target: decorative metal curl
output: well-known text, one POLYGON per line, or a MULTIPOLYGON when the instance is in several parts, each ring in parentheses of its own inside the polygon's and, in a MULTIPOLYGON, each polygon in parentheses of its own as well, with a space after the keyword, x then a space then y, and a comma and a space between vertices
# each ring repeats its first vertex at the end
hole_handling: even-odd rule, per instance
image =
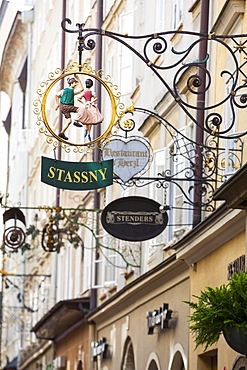
POLYGON ((61 25, 62 29, 66 32, 73 33, 78 33, 78 36, 79 44, 83 45, 82 46, 82 51, 85 47, 86 50, 93 50, 95 46, 96 45, 94 40, 90 39, 88 40, 86 44, 85 43, 85 38, 89 36, 88 35, 84 37, 83 34, 85 23, 78 23, 76 24, 77 28, 76 30, 71 30, 65 27, 66 23, 70 24, 71 26, 72 22, 69 18, 66 18, 62 20, 61 25))
POLYGON ((96 44, 94 40, 90 39, 88 40, 87 41, 87 42, 84 46, 85 49, 88 50, 93 50, 95 48, 96 44))
POLYGON ((239 108, 247 108, 247 85, 242 85, 244 86, 239 86, 235 91, 232 98, 233 103, 239 108), (242 88, 243 89, 245 90, 245 93, 241 93, 242 88))
POLYGON ((126 119, 128 120, 124 120, 119 126, 121 130, 122 129, 125 133, 126 131, 126 133, 131 131, 134 130, 135 126, 135 121, 132 119, 126 119))
POLYGON ((212 113, 208 115, 207 115, 205 123, 206 123, 206 128, 207 126, 208 131, 212 133, 213 132, 221 125, 223 120, 221 115, 217 113, 212 113))
MULTIPOLYGON (((198 88, 200 88, 202 84, 202 80, 199 74, 199 73, 191 75, 187 80, 187 84, 188 91, 189 91, 194 94, 200 94, 204 93, 209 90, 211 83, 211 77, 209 71, 200 64, 202 62, 198 62, 196 63, 190 63, 183 66, 178 70, 174 77, 173 84, 174 92, 176 89, 176 87, 180 78, 180 75, 185 72, 184 71, 188 72, 188 69, 193 67, 197 67, 198 69, 202 69, 207 76, 208 78, 208 82, 204 89, 202 90, 198 88)), ((195 106, 193 106, 184 102, 183 103, 184 105, 191 108, 195 108, 195 106)))
POLYGON ((152 48, 155 53, 159 55, 163 54, 167 49, 167 42, 164 38, 159 36, 155 37, 155 35, 148 39, 144 46, 144 55, 147 62, 148 64, 150 60, 149 59, 147 50, 148 48, 149 42, 150 44, 153 40, 154 42, 153 46, 152 48), (159 40, 161 41, 156 41, 159 40))
POLYGON ((193 189, 196 194, 200 194, 200 196, 201 202, 194 203, 194 206, 201 208, 203 206, 208 206, 210 203, 211 207, 212 207, 211 202, 213 200, 213 196, 214 188, 210 182, 204 181, 203 183, 197 182, 194 186, 190 186, 192 187, 188 190, 190 191, 193 189))
POLYGON ((23 245, 26 239, 24 231, 19 227, 15 226, 11 226, 5 230, 3 236, 4 240, 4 244, 8 247, 12 249, 17 249, 23 245))
POLYGON ((67 29, 65 26, 66 23, 72 24, 72 21, 68 18, 64 18, 61 23, 61 26, 64 31, 71 33, 78 33, 78 31, 81 37, 82 33, 82 32, 85 25, 84 23, 81 24, 77 23, 76 26, 78 26, 78 29, 74 30, 67 29))

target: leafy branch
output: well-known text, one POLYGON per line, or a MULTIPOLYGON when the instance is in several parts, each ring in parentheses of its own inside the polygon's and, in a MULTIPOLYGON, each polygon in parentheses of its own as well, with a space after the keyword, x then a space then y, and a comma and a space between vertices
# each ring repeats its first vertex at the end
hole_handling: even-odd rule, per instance
MULTIPOLYGON (((92 228, 91 229, 88 225, 78 222, 78 220, 76 221, 70 220, 70 219, 66 214, 64 211, 64 216, 69 222, 74 223, 76 222, 78 226, 79 225, 85 227, 86 229, 90 231, 94 238, 97 244, 97 245, 101 247, 115 252, 119 254, 126 264, 127 266, 136 267, 141 267, 138 265, 133 264, 129 262, 128 262, 123 254, 118 250, 114 248, 108 247, 107 246, 102 244, 99 240, 99 239, 92 228)), ((78 218, 79 219, 80 215, 78 218)))

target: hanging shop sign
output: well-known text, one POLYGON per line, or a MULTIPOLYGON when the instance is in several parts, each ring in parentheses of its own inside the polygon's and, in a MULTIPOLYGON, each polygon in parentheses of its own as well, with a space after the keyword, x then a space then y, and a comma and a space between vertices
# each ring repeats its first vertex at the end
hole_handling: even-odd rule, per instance
POLYGON ((102 152, 102 157, 104 160, 113 159, 114 161, 113 170, 114 174, 118 176, 123 182, 127 182, 129 180, 135 175, 139 173, 144 170, 147 165, 150 161, 150 150, 147 142, 137 137, 133 138, 128 140, 120 139, 113 139, 103 147, 102 152))
POLYGON ((102 225, 108 233, 121 240, 136 241, 144 241, 155 237, 163 231, 167 225, 168 217, 166 212, 162 213, 160 210, 162 206, 154 200, 143 197, 132 196, 118 199, 112 202, 103 210, 101 218, 102 225))
POLYGON ((113 183, 113 161, 111 160, 99 162, 69 162, 42 157, 41 174, 41 181, 51 186, 63 189, 72 190, 88 190, 102 188, 109 186, 113 183))
POLYGON ((240 273, 245 271, 245 255, 242 255, 230 263, 228 265, 228 280, 231 280, 233 277, 235 272, 236 273, 239 275, 240 275, 240 273))
POLYGON ((166 329, 170 326, 168 326, 169 321, 171 318, 172 310, 169 309, 169 304, 165 303, 163 303, 162 307, 153 311, 148 311, 146 316, 147 320, 147 326, 148 330, 147 334, 153 334, 154 328, 159 325, 161 329, 166 329))
POLYGON ((107 353, 108 345, 105 337, 102 337, 99 341, 95 341, 91 343, 92 353, 92 361, 95 362, 97 361, 97 356, 101 356, 102 359, 107 358, 107 353))
POLYGON ((70 146, 74 147, 73 151, 83 153, 85 148, 87 152, 99 147, 98 145, 104 138, 112 136, 119 119, 122 115, 125 107, 120 101, 121 94, 113 83, 109 74, 106 79, 102 70, 96 71, 87 63, 80 64, 74 62, 63 69, 58 68, 53 72, 49 73, 48 77, 45 82, 41 83, 37 91, 38 97, 34 102, 34 112, 37 116, 37 123, 40 127, 40 133, 45 134, 47 143, 56 147, 60 146, 68 152, 70 146), (109 102, 110 109, 106 112, 100 112, 97 106, 97 96, 94 94, 98 87, 102 87, 102 93, 109 102), (56 115, 62 117, 61 122, 61 127, 57 125, 56 115), (95 125, 99 125, 101 130, 92 130, 95 125), (61 90, 61 85, 65 86, 61 90))

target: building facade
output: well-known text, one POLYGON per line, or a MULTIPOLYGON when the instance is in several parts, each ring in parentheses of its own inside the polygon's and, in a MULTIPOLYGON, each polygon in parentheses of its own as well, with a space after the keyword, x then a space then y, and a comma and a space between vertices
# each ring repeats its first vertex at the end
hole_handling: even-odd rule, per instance
MULTIPOLYGON (((2 0, 0 13, 1 41, 1 110, 8 143, 6 162, 6 179, 1 187, 3 211, 18 207, 25 216, 25 229, 26 239, 19 249, 7 244, 7 223, 3 226, 1 364, 1 369, 64 369, 187 370, 243 369, 246 365, 246 359, 229 348, 223 338, 205 353, 200 347, 195 352, 193 338, 189 335, 188 322, 189 308, 184 302, 196 295, 206 286, 218 286, 226 282, 237 264, 245 267, 246 243, 245 192, 239 184, 244 184, 245 142, 245 99, 246 93, 245 52, 246 5, 244 0, 222 1, 190 0, 159 0, 149 3, 138 0, 96 0, 78 1, 66 0, 26 1, 21 4, 2 0), (44 158, 72 163, 101 162, 108 154, 126 147, 135 153, 138 144, 148 154, 141 168, 139 158, 114 157, 115 171, 113 185, 95 190, 77 191, 47 185, 39 179, 44 158), (117 238, 106 231, 101 223, 102 210, 112 202, 123 198, 127 202, 139 196, 159 203, 158 217, 167 214, 168 224, 160 234, 147 238, 117 238), (67 77, 73 77, 75 71, 86 90, 86 78, 92 78, 97 97, 97 105, 104 118, 100 125, 95 125, 90 133, 93 143, 87 145, 88 127, 77 127, 71 124, 65 132, 69 139, 61 141, 58 134, 66 127, 66 121, 56 108, 56 94, 67 85, 67 77), (117 146, 109 149, 103 140, 98 148, 94 141, 106 132, 114 109, 109 90, 116 92, 117 123, 112 130, 110 139, 116 141, 117 146), (40 99, 52 84, 44 107, 40 99), (49 128, 43 125, 42 116, 45 112, 49 128), (232 193, 237 193, 236 199, 232 200, 232 193), (82 70, 76 67, 82 62, 82 70)), ((145 237, 148 227, 144 225, 142 232, 145 237)))

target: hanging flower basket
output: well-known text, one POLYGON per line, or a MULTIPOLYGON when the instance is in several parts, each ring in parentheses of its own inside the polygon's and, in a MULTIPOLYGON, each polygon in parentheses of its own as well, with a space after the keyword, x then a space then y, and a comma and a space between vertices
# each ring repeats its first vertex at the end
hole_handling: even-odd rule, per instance
POLYGON ((247 272, 245 271, 238 275, 235 272, 233 279, 228 283, 215 288, 207 287, 202 291, 199 296, 192 296, 198 300, 196 301, 183 301, 188 304, 192 310, 190 317, 189 315, 190 323, 189 329, 192 333, 196 344, 196 349, 200 345, 204 345, 204 352, 209 347, 218 341, 221 334, 224 334, 226 340, 230 347, 239 353, 247 355, 247 272))
POLYGON ((244 329, 232 327, 231 328, 230 327, 226 333, 224 330, 223 334, 226 341, 231 348, 237 352, 246 356, 247 356, 247 329, 244 329))

